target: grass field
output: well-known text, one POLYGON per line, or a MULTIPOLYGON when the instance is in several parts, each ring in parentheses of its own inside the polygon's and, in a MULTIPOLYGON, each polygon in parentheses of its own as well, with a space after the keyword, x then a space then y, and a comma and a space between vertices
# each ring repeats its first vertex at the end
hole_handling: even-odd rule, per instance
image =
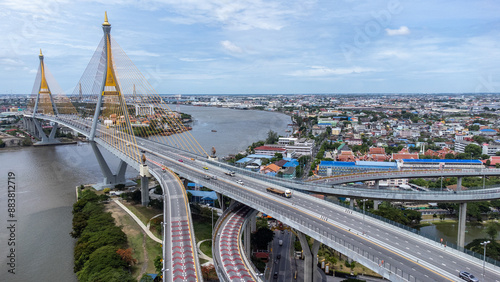
MULTIPOLYGON (((211 219, 209 219, 203 218, 193 214, 192 217, 193 221, 193 225, 195 233, 196 241, 198 242, 202 240, 209 239, 211 239, 212 230, 211 219)), ((214 226, 215 224, 215 218, 214 220, 214 226)))
POLYGON ((207 241, 203 242, 200 246, 200 249, 203 253, 211 258, 212 258, 212 241, 210 240, 211 241, 207 241))

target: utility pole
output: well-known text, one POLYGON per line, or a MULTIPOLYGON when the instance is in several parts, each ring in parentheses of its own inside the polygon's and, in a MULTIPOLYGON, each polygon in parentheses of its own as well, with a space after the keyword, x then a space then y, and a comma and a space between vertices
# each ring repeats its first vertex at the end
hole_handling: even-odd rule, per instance
POLYGON ((485 278, 485 268, 486 252, 486 247, 488 243, 489 245, 490 241, 485 241, 481 243, 480 244, 484 247, 483 264, 483 281, 485 278))

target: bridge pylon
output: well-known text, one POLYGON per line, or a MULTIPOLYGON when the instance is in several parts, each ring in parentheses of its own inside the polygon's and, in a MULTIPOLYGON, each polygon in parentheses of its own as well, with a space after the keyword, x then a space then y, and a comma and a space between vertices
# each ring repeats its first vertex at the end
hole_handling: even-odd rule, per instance
POLYGON ((46 145, 59 143, 61 142, 54 138, 58 127, 58 123, 53 123, 50 134, 47 137, 40 123, 36 118, 39 110, 40 110, 42 114, 46 114, 58 116, 59 112, 55 102, 48 82, 47 81, 46 71, 44 63, 44 56, 40 48, 39 61, 40 59, 40 64, 34 88, 37 88, 35 102, 32 117, 30 118, 25 117, 25 123, 28 124, 27 129, 42 141, 35 143, 46 145), (37 83, 39 79, 39 84, 37 83))
MULTIPOLYGON (((96 76, 92 80, 91 84, 100 86, 100 89, 95 89, 97 93, 97 100, 88 138, 99 164, 104 177, 104 182, 100 187, 109 187, 119 184, 127 184, 125 177, 127 163, 122 160, 119 165, 117 173, 113 174, 106 161, 103 157, 94 139, 98 137, 105 140, 105 144, 113 147, 122 153, 139 162, 139 157, 135 138, 130 120, 128 108, 116 73, 111 46, 112 42, 110 33, 111 25, 108 21, 106 12, 105 17, 102 27, 104 34, 102 49, 98 48, 96 52, 100 52, 100 58, 104 59, 103 69, 99 69, 96 76), (110 120, 113 123, 105 123, 110 120)), ((82 80, 78 85, 78 100, 82 102, 83 98, 82 80)), ((88 84, 84 88, 89 91, 88 84)), ((90 92, 95 91, 91 87, 90 92)))

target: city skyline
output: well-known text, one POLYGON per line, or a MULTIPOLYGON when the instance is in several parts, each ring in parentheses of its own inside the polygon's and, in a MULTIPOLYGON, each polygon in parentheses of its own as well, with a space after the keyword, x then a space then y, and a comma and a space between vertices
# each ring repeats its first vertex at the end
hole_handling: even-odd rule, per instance
POLYGON ((165 0, 152 2, 112 1, 105 5, 94 2, 34 1, 3 1, 0 22, 7 44, 0 47, 1 77, 0 92, 28 94, 31 90, 38 66, 38 52, 41 47, 45 56, 46 65, 66 94, 72 93, 102 36, 101 24, 106 10, 112 27, 111 34, 156 90, 163 94, 238 94, 363 93, 458 93, 500 92, 500 84, 496 78, 500 73, 497 62, 500 55, 495 47, 499 45, 498 16, 500 4, 492 1, 470 2, 432 2, 406 3, 399 1, 384 1, 379 3, 346 1, 304 1, 292 3, 288 1, 191 1, 181 4, 176 1, 165 0))

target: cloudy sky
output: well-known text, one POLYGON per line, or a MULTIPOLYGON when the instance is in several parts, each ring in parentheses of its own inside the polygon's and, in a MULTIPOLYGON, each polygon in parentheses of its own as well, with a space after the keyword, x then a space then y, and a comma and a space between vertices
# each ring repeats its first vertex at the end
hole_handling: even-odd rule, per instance
POLYGON ((267 94, 322 93, 449 93, 500 92, 500 1, 443 1, 424 0, 418 1, 389 0, 379 1, 332 0, 110 0, 105 3, 91 0, 0 0, 0 32, 3 40, 0 46, 0 93, 31 93, 39 62, 38 58, 39 48, 43 50, 46 65, 66 93, 72 93, 102 37, 101 25, 106 10, 112 27, 111 34, 125 52, 160 94, 267 94))

